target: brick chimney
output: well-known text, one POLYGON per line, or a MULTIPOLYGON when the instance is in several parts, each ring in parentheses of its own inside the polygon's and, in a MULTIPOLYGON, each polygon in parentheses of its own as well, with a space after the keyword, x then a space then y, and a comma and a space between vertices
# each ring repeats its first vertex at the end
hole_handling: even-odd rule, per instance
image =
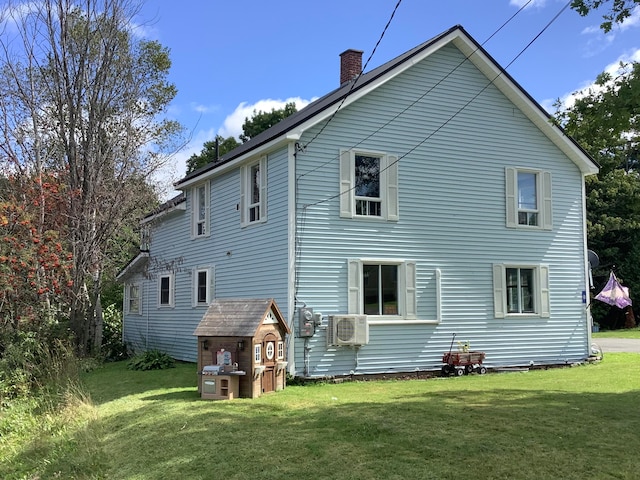
POLYGON ((340 86, 356 78, 362 72, 362 59, 363 51, 359 50, 349 49, 340 54, 341 61, 340 64, 340 86))

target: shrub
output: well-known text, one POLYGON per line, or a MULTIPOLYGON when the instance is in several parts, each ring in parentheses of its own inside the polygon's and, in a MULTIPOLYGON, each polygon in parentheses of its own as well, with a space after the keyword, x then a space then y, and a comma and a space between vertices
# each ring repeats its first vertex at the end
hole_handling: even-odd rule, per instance
POLYGON ((156 349, 153 349, 137 355, 129 361, 127 365, 130 370, 152 370, 172 368, 175 367, 175 360, 167 354, 156 349))
POLYGON ((129 357, 129 353, 127 347, 122 341, 122 328, 123 318, 122 313, 115 304, 110 304, 103 310, 103 326, 102 353, 106 361, 114 361, 123 360, 129 357))

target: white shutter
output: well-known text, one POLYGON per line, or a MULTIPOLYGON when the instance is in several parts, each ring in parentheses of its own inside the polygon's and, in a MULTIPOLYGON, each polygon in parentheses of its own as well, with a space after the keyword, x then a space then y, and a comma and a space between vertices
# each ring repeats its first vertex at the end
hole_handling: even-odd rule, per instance
POLYGON ((549 267, 545 265, 541 265, 539 269, 539 278, 540 300, 540 317, 550 318, 550 300, 549 277, 549 267))
POLYGON ((246 201, 247 192, 246 191, 247 187, 246 183, 247 171, 247 167, 243 165, 240 169, 240 199, 239 203, 240 217, 240 222, 243 227, 246 223, 246 210, 247 206, 246 201))
POLYGON ((207 299, 207 303, 210 304, 212 303, 214 298, 215 298, 215 267, 211 266, 208 270, 208 278, 209 286, 207 299))
POLYGON ((260 160, 260 166, 259 164, 260 172, 260 202, 259 206, 260 214, 260 222, 266 222, 267 218, 267 156, 262 156, 260 160))
POLYGON ((404 266, 405 272, 405 307, 404 318, 413 319, 417 318, 417 311, 416 266, 416 262, 406 262, 404 266))
POLYGON ((210 188, 211 182, 207 181, 205 188, 205 236, 209 237, 211 234, 211 192, 210 188))
POLYGON ((496 318, 504 318, 506 309, 505 282, 505 273, 504 266, 499 264, 493 265, 493 277, 494 299, 494 314, 496 318))
POLYGON ((552 197, 551 178, 551 172, 542 172, 539 176, 541 180, 542 206, 541 205, 542 215, 542 228, 550 231, 553 227, 552 197))
POLYGON ((505 182, 506 204, 506 223, 507 227, 514 228, 518 226, 517 211, 517 173, 515 168, 507 167, 505 170, 505 182))
POLYGON ((339 187, 340 195, 340 217, 347 218, 353 218, 354 208, 354 193, 352 188, 352 184, 354 172, 354 166, 352 159, 351 151, 347 150, 340 150, 340 183, 339 187))
POLYGON ((361 277, 362 279, 361 263, 359 260, 351 259, 348 262, 348 314, 361 314, 361 277))
POLYGON ((175 273, 172 273, 169 278, 170 288, 170 294, 169 305, 172 307, 176 306, 175 305, 175 273))
POLYGON ((138 284, 138 310, 140 315, 144 314, 143 313, 143 303, 144 294, 145 282, 142 282, 138 284))
POLYGON ((386 205, 387 211, 386 220, 398 221, 399 217, 398 192, 398 156, 389 155, 387 156, 388 166, 386 172, 387 183, 386 188, 386 205))
POLYGON ((195 268, 192 270, 191 281, 192 303, 192 307, 196 307, 198 304, 198 270, 199 269, 195 268))
POLYGON ((124 291, 123 308, 124 314, 126 314, 130 313, 130 307, 129 309, 130 303, 130 295, 131 285, 126 283, 124 291))

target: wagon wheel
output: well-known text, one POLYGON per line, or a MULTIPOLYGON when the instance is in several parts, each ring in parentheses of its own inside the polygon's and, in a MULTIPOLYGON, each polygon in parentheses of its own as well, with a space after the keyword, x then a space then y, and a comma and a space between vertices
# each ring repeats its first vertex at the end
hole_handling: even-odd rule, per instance
POLYGON ((482 366, 481 365, 478 369, 478 373, 481 374, 481 375, 486 373, 487 371, 486 367, 482 366))
POLYGON ((461 376, 464 375, 465 371, 465 369, 463 368, 459 368, 458 370, 457 368, 455 372, 457 376, 461 376))
POLYGON ((474 369, 473 365, 470 364, 465 367, 465 370, 467 374, 471 374, 472 373, 474 369))
POLYGON ((441 370, 443 375, 446 376, 450 375, 451 371, 451 369, 450 365, 446 364, 444 365, 443 365, 441 370))

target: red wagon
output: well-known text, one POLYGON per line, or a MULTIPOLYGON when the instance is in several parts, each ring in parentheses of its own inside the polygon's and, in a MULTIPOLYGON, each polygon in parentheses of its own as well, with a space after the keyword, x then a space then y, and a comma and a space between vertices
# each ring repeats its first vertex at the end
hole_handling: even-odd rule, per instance
POLYGON ((485 353, 480 351, 460 352, 450 352, 452 351, 443 354, 443 362, 442 373, 445 375, 455 374, 459 376, 471 373, 475 371, 480 374, 485 374, 487 370, 482 364, 485 357, 485 353))

